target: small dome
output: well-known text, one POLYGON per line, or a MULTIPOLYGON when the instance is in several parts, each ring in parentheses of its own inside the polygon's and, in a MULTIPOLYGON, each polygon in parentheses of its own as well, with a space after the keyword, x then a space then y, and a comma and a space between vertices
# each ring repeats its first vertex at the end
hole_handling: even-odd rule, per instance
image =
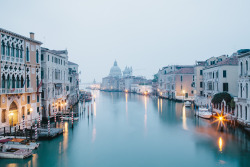
POLYGON ((122 76, 121 69, 118 67, 117 62, 118 61, 115 61, 113 67, 111 67, 109 76, 116 77, 121 77, 122 76))

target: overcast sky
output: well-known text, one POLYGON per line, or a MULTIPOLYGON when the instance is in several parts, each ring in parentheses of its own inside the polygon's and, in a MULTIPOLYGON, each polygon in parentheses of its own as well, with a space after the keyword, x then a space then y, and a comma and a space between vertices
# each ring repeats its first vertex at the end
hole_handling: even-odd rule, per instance
POLYGON ((69 60, 78 63, 82 72, 81 76, 82 82, 92 82, 95 77, 98 82, 103 77, 108 75, 110 69, 116 58, 119 66, 123 71, 126 65, 133 67, 135 75, 143 75, 149 78, 163 66, 175 64, 194 64, 196 60, 204 60, 213 56, 219 56, 223 54, 231 54, 237 50, 243 48, 250 48, 249 42, 250 38, 250 0, 38 0, 0 0, 0 27, 17 33, 22 35, 29 36, 29 32, 34 32, 36 39, 44 43, 43 46, 52 49, 68 49, 69 55, 69 60))

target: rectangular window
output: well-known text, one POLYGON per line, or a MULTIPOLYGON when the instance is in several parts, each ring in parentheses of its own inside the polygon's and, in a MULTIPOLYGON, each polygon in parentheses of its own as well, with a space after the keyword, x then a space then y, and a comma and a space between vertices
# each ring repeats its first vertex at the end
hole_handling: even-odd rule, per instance
POLYGON ((3 109, 2 112, 2 116, 1 114, 2 121, 1 119, 2 123, 5 123, 6 121, 6 109, 3 109))
POLYGON ((44 59, 44 55, 42 53, 41 55, 41 61, 45 60, 44 59))
POLYGON ((200 70, 200 75, 203 75, 203 70, 200 70))
POLYGON ((183 81, 183 76, 181 76, 181 81, 183 81))
POLYGON ((228 83, 223 83, 223 90, 224 92, 228 92, 228 83))
POLYGON ((203 82, 200 82, 200 88, 204 87, 203 86, 203 82))
POLYGON ((227 76, 226 70, 223 70, 223 78, 226 78, 227 76))
POLYGON ((49 54, 48 56, 48 62, 49 60, 49 54))
POLYGON ((52 57, 52 63, 53 61, 53 55, 52 57))
POLYGON ((37 107, 37 113, 39 113, 39 107, 37 107))
POLYGON ((39 95, 37 95, 37 102, 39 102, 39 95))
POLYGON ((202 96, 203 92, 204 91, 200 91, 200 96, 202 96))
POLYGON ((27 96, 27 104, 30 104, 30 96, 27 96))

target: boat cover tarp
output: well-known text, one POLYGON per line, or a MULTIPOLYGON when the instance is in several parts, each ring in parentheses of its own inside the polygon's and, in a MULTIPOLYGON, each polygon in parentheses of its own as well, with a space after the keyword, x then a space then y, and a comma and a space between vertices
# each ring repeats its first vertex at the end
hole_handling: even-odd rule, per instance
POLYGON ((13 139, 2 139, 1 141, 0 139, 0 143, 5 143, 12 140, 13 139))

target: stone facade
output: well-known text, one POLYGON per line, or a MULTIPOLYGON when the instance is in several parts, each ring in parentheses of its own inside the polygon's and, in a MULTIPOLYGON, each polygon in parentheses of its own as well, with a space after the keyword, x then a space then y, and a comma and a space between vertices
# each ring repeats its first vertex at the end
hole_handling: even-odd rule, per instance
POLYGON ((54 116, 54 113, 62 112, 66 110, 68 106, 67 103, 67 97, 69 94, 69 90, 68 69, 68 54, 67 50, 55 51, 57 50, 50 50, 46 48, 42 48, 41 60, 42 64, 41 76, 43 81, 42 92, 43 113, 43 117, 54 116))
POLYGON ((42 43, 34 39, 34 33, 30 33, 30 38, 5 30, 0 28, 0 36, 1 46, 0 50, 1 56, 1 77, 0 82, 1 86, 0 93, 0 116, 1 120, 0 123, 0 127, 11 125, 21 124, 24 118, 26 125, 31 124, 31 120, 37 119, 41 109, 41 100, 40 95, 42 88, 38 89, 41 82, 41 71, 40 56, 41 50, 40 46, 42 43))
POLYGON ((80 83, 79 77, 79 73, 78 69, 79 65, 70 61, 68 61, 68 70, 69 86, 69 90, 70 92, 68 96, 68 104, 69 106, 74 105, 78 102, 79 98, 79 81, 80 83))
POLYGON ((249 87, 250 83, 250 72, 249 68, 250 56, 250 52, 248 52, 244 54, 238 56, 239 60, 238 71, 238 76, 237 74, 238 80, 238 93, 236 99, 235 97, 236 107, 236 112, 234 113, 239 122, 247 126, 250 126, 250 97, 249 93, 250 91, 249 87))

